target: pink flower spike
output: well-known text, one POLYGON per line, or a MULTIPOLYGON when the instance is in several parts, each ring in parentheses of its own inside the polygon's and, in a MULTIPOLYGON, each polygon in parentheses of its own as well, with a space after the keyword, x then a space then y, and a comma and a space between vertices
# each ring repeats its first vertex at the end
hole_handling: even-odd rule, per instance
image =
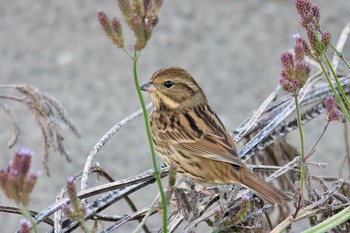
POLYGON ((328 122, 338 120, 340 119, 341 113, 337 106, 336 102, 333 96, 328 96, 325 101, 326 115, 326 119, 328 122))
POLYGON ((294 62, 293 56, 292 53, 288 52, 284 52, 283 54, 282 52, 281 59, 280 57, 281 61, 281 62, 283 66, 283 68, 287 74, 291 74, 293 72, 294 62))
POLYGON ((31 159, 34 153, 28 149, 21 149, 16 152, 12 161, 10 161, 8 167, 0 170, 0 187, 8 198, 14 200, 18 204, 20 203, 26 206, 29 204, 29 196, 33 189, 37 179, 37 172, 29 172, 30 168, 31 159))
POLYGON ((21 227, 20 232, 23 233, 28 233, 32 232, 30 230, 30 224, 28 220, 24 218, 23 217, 20 221, 21 227))
POLYGON ((320 10, 318 6, 314 3, 313 3, 311 7, 311 11, 313 16, 315 19, 315 20, 319 21, 320 17, 320 10))

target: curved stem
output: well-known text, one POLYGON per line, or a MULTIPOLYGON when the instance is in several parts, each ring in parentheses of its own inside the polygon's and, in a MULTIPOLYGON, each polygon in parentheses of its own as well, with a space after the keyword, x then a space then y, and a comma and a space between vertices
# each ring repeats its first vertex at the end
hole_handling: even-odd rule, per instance
POLYGON ((340 52, 330 43, 330 46, 336 54, 343 62, 348 69, 350 70, 350 66, 348 62, 344 59, 343 54, 340 52))
POLYGON ((145 225, 146 222, 150 216, 154 209, 157 202, 157 200, 159 197, 159 195, 157 195, 156 199, 154 201, 149 208, 149 209, 143 218, 141 222, 132 233, 136 233, 141 229, 143 225, 145 225))
POLYGON ((163 217, 163 232, 166 233, 167 231, 167 207, 166 198, 161 181, 160 172, 159 167, 157 163, 155 151, 151 133, 147 110, 141 91, 138 79, 137 68, 137 60, 139 55, 139 51, 135 50, 134 52, 133 59, 133 67, 134 81, 135 85, 141 105, 142 107, 145 125, 150 148, 151 150, 153 166, 155 172, 154 173, 156 180, 160 193, 162 201, 163 217))
POLYGON ((132 59, 133 59, 133 56, 128 49, 124 46, 123 48, 122 46, 123 51, 132 59))
POLYGON ((80 223, 82 228, 85 233, 90 233, 90 232, 89 228, 84 220, 84 219, 79 218, 78 220, 80 223))
POLYGON ((14 96, 0 95, 0 98, 14 100, 14 101, 23 102, 23 100, 26 98, 24 97, 19 98, 14 96))
POLYGON ((300 188, 302 194, 305 181, 305 153, 304 138, 302 125, 301 120, 300 108, 298 100, 298 96, 299 95, 295 94, 295 100, 296 110, 297 120, 299 132, 300 139, 301 153, 301 169, 300 188))
POLYGON ((328 66, 332 74, 334 80, 335 80, 338 90, 339 90, 344 102, 345 102, 348 108, 350 108, 350 103, 341 85, 340 84, 336 74, 332 66, 329 58, 327 54, 325 53, 324 52, 324 56, 328 66))
POLYGON ((326 232, 338 226, 346 221, 350 219, 350 206, 349 206, 338 213, 320 223, 302 232, 303 233, 313 233, 326 232))
POLYGON ((349 109, 350 107, 350 102, 347 97, 343 89, 340 84, 329 58, 326 52, 326 50, 323 44, 319 38, 318 37, 316 30, 312 26, 312 29, 320 51, 321 51, 321 56, 318 57, 320 58, 316 58, 316 60, 320 65, 329 85, 330 85, 331 88, 337 102, 348 121, 350 121, 350 115, 348 111, 345 107, 343 101, 345 102, 349 109), (335 88, 331 80, 330 79, 329 75, 324 66, 322 60, 323 56, 324 57, 330 70, 335 81, 338 89, 341 95, 341 97, 335 88), (343 99, 341 98, 342 95, 343 99))
POLYGON ((328 83, 331 88, 332 91, 335 97, 336 102, 337 102, 341 109, 344 115, 347 119, 349 122, 350 120, 350 116, 342 101, 342 100, 339 94, 335 88, 332 82, 331 81, 327 71, 326 70, 322 62, 319 62, 320 65, 328 83))

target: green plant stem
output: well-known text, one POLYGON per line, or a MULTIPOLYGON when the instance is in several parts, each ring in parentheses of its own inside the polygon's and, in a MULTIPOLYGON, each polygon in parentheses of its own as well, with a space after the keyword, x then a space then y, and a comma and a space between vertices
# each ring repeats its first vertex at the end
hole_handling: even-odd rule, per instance
POLYGON ((26 207, 20 203, 19 206, 19 208, 22 214, 31 224, 32 228, 35 233, 38 233, 36 225, 30 213, 26 207))
POLYGON ((301 169, 300 188, 302 194, 303 192, 303 191, 305 180, 305 153, 304 138, 302 125, 301 120, 300 107, 298 101, 298 94, 294 94, 296 109, 297 120, 299 132, 300 139, 301 153, 301 169))
POLYGON ((132 59, 134 59, 133 56, 129 50, 124 46, 123 48, 122 46, 123 51, 132 59))
POLYGON ((89 227, 87 225, 84 219, 79 218, 78 220, 80 223, 85 233, 90 233, 89 227))
POLYGON ((163 217, 163 233, 167 233, 167 205, 166 198, 161 181, 160 172, 159 167, 157 163, 155 151, 151 133, 147 110, 141 91, 138 79, 137 68, 137 62, 139 54, 139 51, 135 50, 134 52, 133 59, 133 67, 134 81, 135 85, 142 108, 145 124, 150 148, 151 150, 153 166, 154 170, 154 174, 160 193, 162 201, 163 217))
POLYGON ((150 216, 154 209, 156 205, 157 201, 159 197, 159 196, 158 194, 156 198, 153 202, 149 208, 149 209, 143 218, 140 224, 136 227, 132 233, 136 233, 140 231, 142 227, 142 225, 143 227, 150 216))
POLYGON ((327 54, 324 51, 324 56, 326 60, 328 66, 331 72, 333 77, 340 92, 340 93, 348 108, 350 108, 350 103, 346 95, 346 94, 343 89, 339 82, 338 78, 331 64, 331 62, 327 54))
POLYGON ((332 91, 335 97, 336 102, 337 102, 341 109, 344 115, 347 119, 349 122, 350 120, 350 116, 342 101, 342 100, 334 86, 330 79, 330 78, 322 62, 319 62, 320 65, 328 83, 331 88, 332 91))
POLYGON ((326 232, 335 227, 336 227, 349 219, 350 219, 350 206, 347 207, 335 215, 316 225, 302 232, 303 233, 321 233, 326 232))
POLYGON ((350 70, 350 66, 349 64, 344 58, 341 52, 339 52, 330 42, 330 46, 337 55, 343 62, 348 69, 350 70))
POLYGON ((340 84, 336 74, 333 68, 328 56, 326 52, 326 48, 322 42, 318 37, 318 35, 315 29, 313 28, 312 28, 317 44, 318 47, 321 52, 322 57, 317 58, 314 59, 319 63, 326 78, 328 83, 330 86, 335 97, 336 102, 337 102, 348 121, 350 121, 350 117, 349 113, 345 107, 342 99, 334 87, 333 83, 331 81, 327 71, 326 70, 323 64, 322 58, 323 56, 324 57, 331 72, 333 76, 337 86, 348 108, 350 108, 350 103, 343 89, 340 84))

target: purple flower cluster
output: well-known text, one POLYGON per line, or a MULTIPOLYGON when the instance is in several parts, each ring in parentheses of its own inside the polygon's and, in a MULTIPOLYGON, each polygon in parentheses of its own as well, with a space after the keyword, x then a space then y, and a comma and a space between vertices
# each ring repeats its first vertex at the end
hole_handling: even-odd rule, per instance
POLYGON ((72 221, 74 221, 78 219, 84 219, 86 212, 85 208, 81 205, 80 200, 77 195, 76 189, 74 183, 74 178, 72 177, 70 177, 67 179, 67 183, 66 187, 68 195, 69 198, 72 206, 72 208, 68 207, 67 203, 62 205, 62 210, 65 215, 72 221))
POLYGON ((20 233, 29 233, 31 232, 30 228, 30 224, 28 220, 24 218, 23 217, 20 221, 21 226, 20 233))
POLYGON ((26 207, 29 203, 29 196, 33 189, 36 182, 38 176, 38 172, 29 171, 30 167, 31 159, 33 155, 33 152, 27 149, 21 149, 16 152, 13 160, 11 160, 7 168, 0 170, 0 186, 3 191, 7 197, 14 200, 18 204, 22 204, 26 207))
POLYGON ((321 32, 319 21, 320 21, 320 11, 319 6, 309 0, 295 0, 294 3, 300 17, 300 24, 306 29, 309 42, 312 49, 312 53, 309 48, 310 53, 305 55, 312 55, 316 58, 320 57, 322 52, 327 48, 331 40, 331 34, 328 32, 321 32), (321 38, 319 40, 317 37, 319 32, 321 34, 321 38))
POLYGON ((328 96, 325 101, 326 115, 326 120, 329 121, 339 120, 341 115, 341 113, 337 106, 336 102, 333 96, 328 96))
MULTIPOLYGON (((158 12, 164 0, 148 0, 138 1, 122 0, 118 0, 119 7, 121 10, 125 20, 128 25, 134 33, 136 40, 136 42, 134 46, 135 50, 142 50, 146 46, 147 42, 151 37, 152 31, 158 22, 158 12)), ((98 18, 102 27, 106 33, 111 39, 114 44, 119 48, 124 48, 124 38, 121 25, 119 20, 115 16, 110 22, 106 15, 103 11, 98 11, 98 18)))
POLYGON ((319 29, 320 11, 319 7, 314 3, 310 3, 312 2, 309 0, 294 0, 295 6, 301 18, 300 20, 300 24, 305 28, 309 27, 310 24, 314 26, 317 31, 319 29))
POLYGON ((305 85, 306 81, 309 76, 310 72, 310 68, 304 61, 305 54, 308 52, 306 43, 298 34, 293 37, 295 37, 296 43, 294 49, 294 55, 290 52, 284 52, 281 56, 281 61, 283 69, 281 73, 280 84, 283 88, 285 90, 293 94, 297 94, 300 89, 305 85))

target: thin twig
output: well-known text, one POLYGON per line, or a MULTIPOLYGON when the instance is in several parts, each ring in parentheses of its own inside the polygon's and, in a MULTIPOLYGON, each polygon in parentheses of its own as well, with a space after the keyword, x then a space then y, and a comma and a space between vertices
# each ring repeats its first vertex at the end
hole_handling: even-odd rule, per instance
POLYGON ((160 194, 158 194, 150 206, 149 210, 147 212, 139 225, 134 229, 132 233, 138 233, 141 228, 143 227, 153 211, 154 211, 155 208, 160 196, 160 194))
MULTIPOLYGON (((350 32, 350 23, 349 23, 344 27, 337 44, 335 49, 331 43, 331 45, 332 49, 337 53, 335 54, 337 55, 333 56, 332 63, 332 67, 333 67, 336 72, 337 70, 339 62, 339 59, 341 59, 344 61, 345 61, 344 59, 342 53, 342 51, 347 41, 348 36, 350 32)), ((349 65, 345 62, 345 66, 346 64, 349 69, 349 65)))
MULTIPOLYGON (((13 214, 22 215, 22 214, 19 208, 15 207, 4 206, 0 206, 0 212, 3 213, 8 213, 13 214)), ((49 218, 45 218, 43 222, 46 223, 51 226, 54 226, 54 222, 53 220, 49 218)), ((29 210, 30 213, 32 217, 35 217, 38 213, 38 212, 31 210, 29 210)))
MULTIPOLYGON (((83 172, 82 176, 81 185, 81 191, 86 190, 88 186, 88 180, 90 171, 91 173, 91 168, 93 165, 96 156, 100 149, 108 142, 110 138, 126 124, 141 116, 143 113, 142 109, 139 109, 139 110, 130 115, 119 122, 109 130, 104 135, 92 149, 86 161, 83 172)), ((152 104, 147 104, 147 109, 151 108, 152 104)))
POLYGON ((20 130, 19 127, 18 123, 15 116, 14 115, 10 109, 5 105, 1 103, 0 104, 0 110, 2 110, 9 118, 11 123, 12 129, 12 134, 10 139, 8 142, 8 147, 11 148, 14 146, 18 139, 20 130))
POLYGON ((254 113, 252 117, 249 118, 248 122, 246 122, 245 127, 245 128, 240 134, 236 135, 235 136, 235 141, 237 142, 241 140, 241 138, 245 136, 248 131, 252 128, 254 124, 257 120, 264 112, 266 108, 272 101, 276 96, 279 89, 281 88, 279 84, 275 89, 264 101, 254 113))

